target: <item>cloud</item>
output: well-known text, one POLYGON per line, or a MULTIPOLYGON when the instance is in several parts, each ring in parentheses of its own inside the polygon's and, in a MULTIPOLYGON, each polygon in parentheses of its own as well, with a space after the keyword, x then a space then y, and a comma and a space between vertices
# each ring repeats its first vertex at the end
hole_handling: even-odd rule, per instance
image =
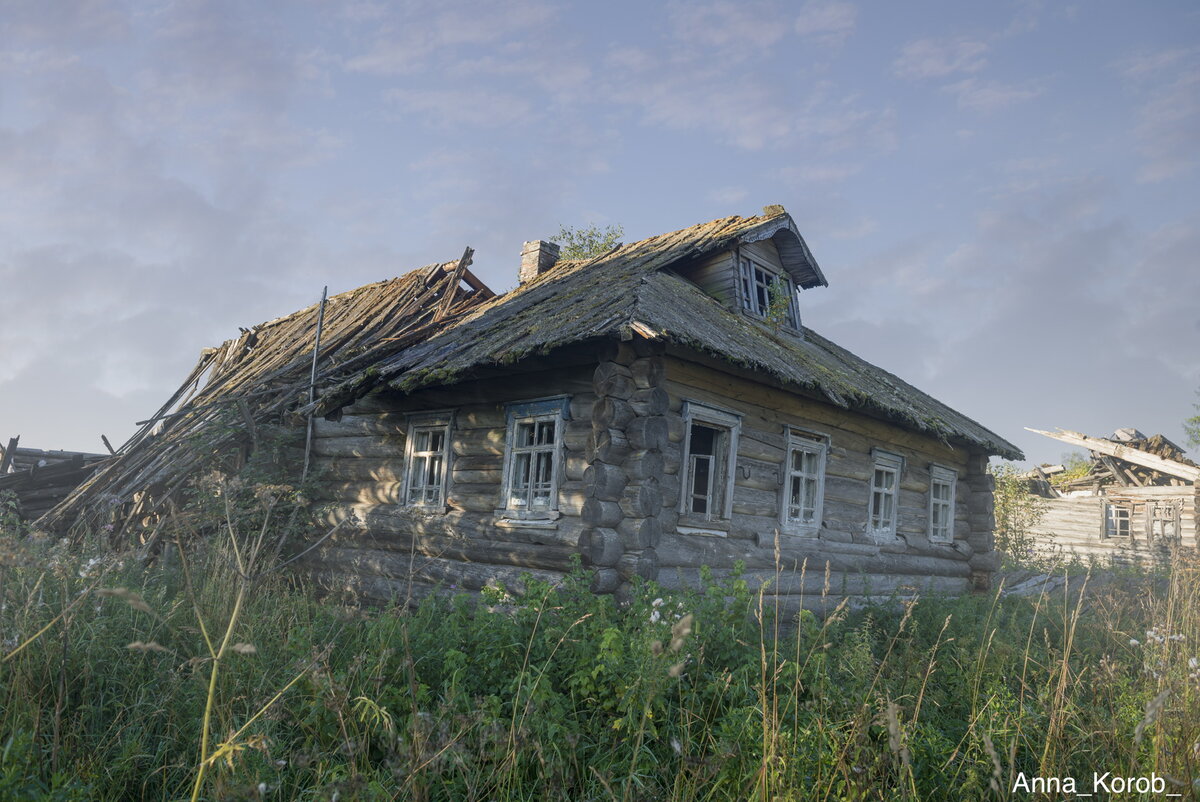
POLYGON ((893 63, 893 72, 899 77, 918 80, 941 78, 957 74, 977 72, 986 65, 989 46, 984 42, 962 38, 947 40, 921 39, 907 43, 893 63))
POLYGON ((1170 58, 1156 60, 1152 66, 1143 62, 1127 69, 1126 74, 1136 78, 1133 89, 1143 98, 1134 115, 1136 122, 1134 129, 1144 161, 1138 172, 1138 180, 1147 183, 1156 183, 1191 173, 1200 161, 1200 60, 1193 55, 1179 53, 1170 58))
POLYGON ((482 46, 489 47, 539 31, 555 14, 550 4, 526 1, 496 5, 449 7, 437 2, 419 2, 381 9, 375 6, 361 8, 357 18, 369 25, 365 44, 357 45, 357 51, 343 61, 347 70, 381 76, 405 75, 428 69, 432 66, 478 55, 470 50, 482 46))
POLYGON ((707 194, 707 198, 714 203, 721 206, 727 206, 731 207, 745 199, 749 194, 748 190, 743 187, 737 186, 728 186, 711 189, 707 194))
POLYGON ((946 86, 942 89, 954 96, 959 107, 983 113, 995 112, 1037 97, 1043 93, 1042 87, 1033 84, 1017 85, 980 81, 974 78, 967 78, 946 86))
POLYGON ((834 45, 840 44, 854 31, 857 19, 857 9, 854 4, 835 0, 806 0, 794 24, 795 31, 800 36, 814 38, 823 43, 834 45))
POLYGON ((787 27, 778 22, 781 16, 780 10, 774 2, 732 2, 720 0, 707 3, 671 3, 669 13, 676 39, 700 46, 720 49, 727 56, 738 58, 749 52, 770 48, 787 34, 787 27))
POLYGON ((445 128, 468 126, 476 128, 501 128, 516 125, 529 126, 537 122, 539 115, 535 115, 532 105, 528 99, 509 93, 480 88, 466 89, 395 89, 384 92, 384 98, 403 112, 405 122, 418 122, 445 128))
POLYGON ((784 168, 781 173, 788 181, 798 185, 805 184, 818 184, 837 183, 862 171, 863 165, 859 163, 836 163, 825 162, 797 167, 784 168))

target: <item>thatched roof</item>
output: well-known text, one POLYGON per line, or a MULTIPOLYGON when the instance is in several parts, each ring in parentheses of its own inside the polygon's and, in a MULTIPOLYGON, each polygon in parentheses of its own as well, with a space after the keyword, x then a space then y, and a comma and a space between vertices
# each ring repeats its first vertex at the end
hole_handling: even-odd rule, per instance
MULTIPOLYGON (((479 367, 514 363, 524 356, 591 339, 639 335, 690 348, 759 372, 846 409, 854 409, 948 441, 956 441, 1011 459, 1024 458, 1019 449, 998 435, 886 371, 867 362, 805 327, 802 337, 776 332, 731 310, 670 269, 698 257, 762 238, 766 232, 796 231, 790 217, 778 206, 775 213, 756 217, 729 217, 626 245, 589 260, 562 263, 511 292, 488 301, 444 332, 374 365, 374 381, 405 391, 462 380, 479 367)), ((810 274, 807 287, 826 283, 799 235, 786 237, 810 274)), ((348 400, 343 388, 328 394, 313 408, 326 414, 348 400)))

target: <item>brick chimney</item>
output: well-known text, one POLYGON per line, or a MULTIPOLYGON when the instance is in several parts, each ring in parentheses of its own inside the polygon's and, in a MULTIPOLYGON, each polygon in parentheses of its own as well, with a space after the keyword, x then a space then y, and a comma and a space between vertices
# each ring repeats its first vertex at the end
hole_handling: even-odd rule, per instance
POLYGON ((560 248, 558 244, 548 241, 539 240, 524 242, 520 260, 519 281, 522 284, 526 283, 552 268, 559 258, 560 248))

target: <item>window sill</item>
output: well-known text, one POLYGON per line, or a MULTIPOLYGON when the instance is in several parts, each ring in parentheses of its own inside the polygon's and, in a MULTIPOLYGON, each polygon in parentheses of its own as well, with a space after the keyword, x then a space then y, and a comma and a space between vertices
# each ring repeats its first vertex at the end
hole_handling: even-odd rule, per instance
POLYGON ((421 514, 430 516, 439 515, 444 515, 450 511, 450 506, 443 504, 441 505, 403 505, 404 509, 412 513, 421 514))
POLYGON ((550 511, 536 515, 509 510, 494 510, 495 517, 494 524, 499 527, 509 529, 524 529, 555 530, 559 528, 558 519, 562 517, 560 511, 550 511))
POLYGON ((713 521, 696 518, 681 516, 676 528, 678 534, 728 538, 731 524, 727 521, 713 521))

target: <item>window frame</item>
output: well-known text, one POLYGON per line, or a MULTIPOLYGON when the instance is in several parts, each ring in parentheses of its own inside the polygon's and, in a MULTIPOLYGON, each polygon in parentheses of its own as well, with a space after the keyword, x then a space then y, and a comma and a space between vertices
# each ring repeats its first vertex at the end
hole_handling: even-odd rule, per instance
POLYGON ((1115 502, 1105 500, 1103 507, 1103 512, 1101 526, 1101 540, 1131 541, 1132 537, 1133 504, 1126 502, 1115 502), (1125 532, 1120 532, 1120 525, 1123 521, 1125 532))
POLYGON ((565 422, 569 420, 569 396, 561 395, 510 403, 505 406, 506 419, 505 449, 501 493, 501 507, 496 512, 501 519, 543 521, 559 518, 560 501, 559 496, 563 473, 564 429, 565 422), (515 505, 513 496, 514 474, 518 454, 525 453, 533 454, 548 451, 551 455, 551 473, 548 508, 530 509, 526 506, 515 505), (516 437, 519 425, 526 423, 535 423, 549 421, 555 422, 554 441, 548 446, 516 447, 516 437))
POLYGON ((1182 509, 1180 503, 1175 501, 1152 501, 1146 504, 1147 523, 1146 530, 1148 542, 1169 541, 1179 542, 1181 538, 1182 509), (1160 534, 1154 530, 1157 523, 1164 523, 1164 531, 1160 534), (1173 534, 1166 534, 1166 524, 1170 524, 1173 534), (1168 512, 1167 516, 1160 516, 1159 512, 1168 512))
POLYGON ((871 452, 873 464, 872 474, 868 485, 869 489, 867 509, 867 532, 876 541, 886 541, 895 540, 898 536, 898 515, 900 486, 905 460, 902 455, 872 447, 871 452), (887 522, 887 526, 875 526, 875 494, 886 492, 891 496, 890 518, 887 522), (880 470, 894 473, 894 483, 890 490, 876 485, 876 475, 880 470))
POLYGON ((800 331, 800 319, 797 286, 786 270, 778 270, 738 250, 735 254, 735 266, 740 310, 746 314, 760 320, 766 320, 769 307, 769 285, 777 280, 782 280, 787 288, 789 300, 788 313, 783 325, 795 331, 800 331), (764 286, 768 299, 765 305, 760 303, 757 291, 759 285, 756 270, 771 280, 764 286))
POLYGON ((682 411, 685 431, 680 475, 681 479, 679 509, 681 523, 693 522, 703 525, 727 521, 731 518, 738 445, 742 416, 738 413, 693 400, 684 400, 682 411), (713 449, 724 453, 715 454, 714 464, 717 469, 710 477, 711 485, 715 488, 720 484, 720 495, 713 498, 706 513, 692 513, 690 502, 692 498, 691 431, 694 424, 715 429, 725 435, 713 449))
POLYGON ((954 530, 956 506, 957 478, 958 472, 950 467, 932 463, 929 467, 930 477, 927 516, 928 537, 931 543, 952 544, 954 540, 954 530), (934 513, 935 507, 945 504, 947 513, 944 525, 945 533, 938 535, 934 521, 934 513), (948 498, 944 500, 936 499, 934 493, 935 486, 941 484, 948 487, 948 498))
MULTIPOLYGON (((403 507, 429 511, 436 510, 445 511, 448 491, 453 453, 451 445, 451 435, 456 410, 436 410, 407 414, 407 422, 401 502, 403 507), (439 498, 437 502, 410 502, 410 493, 413 488, 416 435, 419 430, 440 431, 443 436, 441 479, 439 487, 439 498)), ((438 452, 428 451, 421 454, 433 454, 438 452)))
POLYGON ((814 536, 818 534, 823 523, 823 507, 825 480, 829 446, 829 436, 824 434, 794 427, 787 427, 786 436, 785 461, 781 471, 782 481, 779 518, 782 530, 790 534, 814 536), (812 521, 807 522, 791 517, 791 495, 793 479, 798 475, 805 475, 794 470, 794 454, 797 450, 816 455, 817 459, 812 521))

